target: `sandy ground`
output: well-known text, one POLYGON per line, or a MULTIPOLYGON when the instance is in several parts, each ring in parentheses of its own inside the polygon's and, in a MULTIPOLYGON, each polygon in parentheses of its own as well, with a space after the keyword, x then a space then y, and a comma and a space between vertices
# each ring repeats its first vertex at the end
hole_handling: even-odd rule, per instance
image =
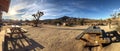
MULTIPOLYGON (((12 40, 8 38, 7 43, 8 44, 6 49, 10 51, 14 51, 12 50, 19 51, 83 51, 83 47, 85 44, 83 41, 74 39, 77 37, 75 36, 77 36, 87 28, 90 26, 83 26, 67 27, 60 27, 62 26, 58 27, 58 26, 45 25, 41 27, 38 27, 24 26, 22 27, 28 30, 28 33, 24 34, 24 37, 26 38, 20 39, 19 37, 19 40, 12 40), (16 47, 13 47, 14 46, 16 47)), ((103 48, 103 51, 118 51, 120 50, 119 47, 120 43, 114 43, 110 44, 110 45, 103 48)), ((107 26, 100 26, 102 30, 103 28, 106 32, 109 31, 113 30, 114 29, 109 29, 109 27, 107 26)), ((14 35, 14 37, 16 37, 19 35, 14 35)), ((18 36, 21 37, 21 36, 22 35, 18 36)))
POLYGON ((41 49, 44 51, 82 51, 82 48, 84 44, 85 43, 81 43, 83 42, 79 40, 75 40, 75 37, 81 33, 83 30, 84 32, 84 28, 85 29, 89 26, 83 26, 79 27, 81 26, 71 27, 58 27, 54 26, 56 27, 52 26, 45 26, 41 28, 32 28, 34 27, 30 28, 25 28, 29 31, 28 34, 27 33, 28 37, 32 38, 36 41, 43 45, 45 48, 41 49))

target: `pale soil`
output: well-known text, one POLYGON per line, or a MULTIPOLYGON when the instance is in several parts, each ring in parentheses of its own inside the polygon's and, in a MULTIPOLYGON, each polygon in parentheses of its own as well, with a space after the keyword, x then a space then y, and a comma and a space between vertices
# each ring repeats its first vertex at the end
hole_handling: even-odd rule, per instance
POLYGON ((81 33, 83 30, 84 32, 84 28, 85 29, 89 26, 83 26, 69 27, 63 27, 49 26, 45 26, 41 28, 35 28, 31 27, 27 28, 27 27, 25 28, 29 31, 27 35, 28 35, 28 37, 32 38, 40 44, 44 46, 46 48, 41 49, 44 51, 82 51, 82 50, 84 43, 83 42, 79 40, 75 40, 75 37, 81 33))
MULTIPOLYGON (((26 51, 26 50, 28 51, 28 50, 32 51, 37 50, 35 51, 83 51, 82 48, 83 50, 83 46, 86 44, 84 42, 80 40, 76 40, 75 38, 88 27, 90 26, 80 26, 70 27, 66 27, 60 26, 60 27, 49 25, 45 25, 41 27, 38 27, 24 26, 22 27, 28 30, 28 33, 24 34, 29 38, 26 38, 22 40, 20 41, 23 41, 23 44, 18 41, 15 41, 17 45, 15 46, 19 46, 16 48, 17 50, 15 51, 26 51), (25 39, 28 39, 26 40, 30 42, 28 44, 28 42, 27 43, 25 39), (18 48, 20 46, 24 47, 22 48, 18 48), (25 44, 24 46, 21 45, 25 44), (18 45, 19 43, 20 45, 18 45), (21 50, 19 49, 23 49, 21 50), (25 50, 23 50, 24 48, 25 50)), ((103 51, 118 51, 120 50, 119 47, 120 43, 112 43, 112 44, 103 48, 103 51)), ((102 30, 103 28, 106 32, 109 31, 113 30, 114 29, 109 29, 109 27, 107 26, 100 26, 102 30)), ((11 44, 10 41, 9 44, 11 44)), ((10 49, 10 47, 7 48, 10 49)))

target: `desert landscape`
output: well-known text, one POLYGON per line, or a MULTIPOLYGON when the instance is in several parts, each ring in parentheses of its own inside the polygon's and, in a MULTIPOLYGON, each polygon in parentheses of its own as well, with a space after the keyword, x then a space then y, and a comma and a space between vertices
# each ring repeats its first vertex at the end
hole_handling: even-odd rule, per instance
MULTIPOLYGON (((88 50, 84 50, 88 48, 84 48, 85 44, 85 42, 81 40, 76 40, 75 38, 80 34, 87 28, 90 26, 78 26, 70 27, 60 26, 48 25, 44 25, 41 27, 34 27, 26 25, 21 27, 26 28, 24 29, 28 30, 28 32, 24 34, 24 38, 21 38, 21 34, 19 37, 17 33, 15 36, 14 34, 13 39, 10 39, 8 38, 9 36, 6 38, 7 46, 5 46, 5 50, 8 51, 90 51, 88 50)), ((119 44, 120 43, 113 43, 107 46, 102 48, 103 51, 116 51, 120 49, 118 48, 117 48, 119 44)), ((105 30, 107 33, 107 31, 111 31, 113 30, 108 28, 110 27, 106 26, 100 26, 100 28, 105 30)), ((5 26, 8 27, 10 26, 5 26)))
POLYGON ((120 51, 119 46, 120 48, 120 9, 119 5, 120 5, 119 0, 68 0, 70 1, 66 0, 0 0, 0 51, 120 51))

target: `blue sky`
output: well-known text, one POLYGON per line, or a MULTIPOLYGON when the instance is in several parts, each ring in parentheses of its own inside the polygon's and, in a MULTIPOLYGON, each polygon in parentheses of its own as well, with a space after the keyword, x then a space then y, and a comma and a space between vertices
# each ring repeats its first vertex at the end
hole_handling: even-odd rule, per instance
POLYGON ((120 5, 119 7, 120 3, 119 4, 120 0, 11 0, 11 2, 10 6, 9 11, 8 13, 4 13, 3 16, 4 19, 23 19, 23 20, 27 19, 31 20, 34 18, 31 15, 35 13, 39 10, 39 11, 43 11, 44 13, 44 15, 40 18, 41 20, 46 19, 53 19, 58 18, 64 16, 65 16, 84 18, 99 19, 105 19, 110 17, 110 15, 116 12, 119 12, 120 10, 120 5))

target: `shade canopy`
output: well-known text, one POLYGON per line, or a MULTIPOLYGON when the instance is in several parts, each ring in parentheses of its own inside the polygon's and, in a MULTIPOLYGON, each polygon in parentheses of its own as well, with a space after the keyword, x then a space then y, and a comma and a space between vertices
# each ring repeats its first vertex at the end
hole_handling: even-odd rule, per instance
POLYGON ((0 11, 3 11, 8 12, 9 7, 10 3, 11 0, 0 0, 0 11))

